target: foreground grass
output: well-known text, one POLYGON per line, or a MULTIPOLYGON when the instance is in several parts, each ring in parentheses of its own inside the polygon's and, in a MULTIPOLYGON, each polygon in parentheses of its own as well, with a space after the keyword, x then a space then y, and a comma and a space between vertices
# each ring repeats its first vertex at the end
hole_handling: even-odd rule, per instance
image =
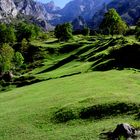
POLYGON ((64 107, 69 106, 73 106, 76 108, 83 106, 83 107, 102 104, 121 102, 140 104, 140 80, 140 73, 132 70, 125 70, 121 71, 111 70, 113 71, 101 72, 94 72, 82 74, 77 75, 69 77, 56 79, 38 83, 33 85, 15 89, 12 91, 0 94, 0 140, 52 140, 94 140, 99 139, 99 134, 105 131, 110 131, 108 130, 114 129, 117 124, 123 122, 127 122, 132 124, 139 125, 139 120, 135 120, 137 113, 129 115, 126 114, 118 116, 108 116, 107 118, 97 119, 97 120, 92 118, 86 119, 77 119, 62 123, 57 123, 52 119, 55 112, 64 107))

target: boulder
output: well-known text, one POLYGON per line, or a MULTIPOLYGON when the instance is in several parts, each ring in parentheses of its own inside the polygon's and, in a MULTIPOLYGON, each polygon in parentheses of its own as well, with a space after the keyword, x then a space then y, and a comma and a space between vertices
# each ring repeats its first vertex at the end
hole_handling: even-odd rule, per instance
POLYGON ((136 129, 132 126, 126 123, 121 123, 123 124, 118 124, 115 130, 113 131, 112 136, 114 138, 118 138, 120 136, 124 136, 125 138, 129 138, 134 136, 136 132, 136 129))

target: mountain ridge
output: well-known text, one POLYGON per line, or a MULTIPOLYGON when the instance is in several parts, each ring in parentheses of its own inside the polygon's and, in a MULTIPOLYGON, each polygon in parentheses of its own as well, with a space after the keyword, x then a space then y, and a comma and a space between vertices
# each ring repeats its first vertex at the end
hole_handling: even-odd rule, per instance
POLYGON ((10 19, 15 18, 17 18, 19 14, 20 15, 24 17, 26 16, 30 18, 28 19, 32 19, 32 22, 36 21, 35 23, 39 24, 41 26, 47 30, 53 29, 57 24, 61 24, 65 22, 72 22, 79 17, 79 16, 83 18, 83 19, 90 28, 98 28, 99 25, 104 15, 107 11, 107 10, 111 8, 115 8, 124 20, 130 25, 134 25, 140 17, 140 1, 138 0, 134 0, 133 3, 129 0, 123 0, 119 1, 115 0, 100 0, 100 2, 97 0, 73 0, 67 3, 64 8, 61 9, 60 7, 56 6, 54 2, 52 1, 51 1, 47 3, 43 3, 32 0, 0 0, 0 21, 3 22, 10 22, 10 19))

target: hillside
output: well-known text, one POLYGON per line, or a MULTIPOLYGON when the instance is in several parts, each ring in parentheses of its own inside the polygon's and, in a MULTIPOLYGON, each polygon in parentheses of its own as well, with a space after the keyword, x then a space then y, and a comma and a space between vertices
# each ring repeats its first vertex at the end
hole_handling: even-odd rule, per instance
POLYGON ((56 38, 51 38, 46 41, 35 40, 31 42, 33 46, 38 48, 38 51, 47 52, 47 55, 41 65, 36 68, 31 70, 15 80, 15 82, 19 88, 14 88, 10 91, 0 93, 0 106, 1 110, 0 115, 0 140, 16 140, 14 139, 22 140, 37 140, 39 139, 44 140, 48 139, 57 140, 84 140, 86 139, 93 140, 101 139, 101 133, 107 132, 113 130, 118 123, 127 122, 139 128, 139 121, 139 89, 140 91, 139 79, 140 75, 139 70, 135 69, 140 66, 137 60, 139 60, 139 42, 132 36, 123 37, 121 36, 89 36, 85 37, 81 35, 73 37, 75 39, 68 42, 57 42, 56 38), (136 51, 132 58, 129 53, 134 46, 136 51), (124 62, 130 58, 130 65, 124 62), (120 54, 127 52, 124 57, 120 54), (125 69, 120 71, 115 69, 125 69), (97 70, 101 70, 105 72, 95 71, 97 70))
POLYGON ((9 0, 5 1, 1 0, 1 12, 5 9, 4 16, 0 17, 2 22, 0 25, 0 111, 0 140, 132 140, 140 140, 140 92, 140 26, 140 21, 134 26, 128 26, 122 19, 115 9, 111 9, 105 15, 99 30, 91 30, 87 26, 87 20, 91 28, 93 28, 90 18, 92 17, 94 12, 101 17, 95 20, 100 23, 103 14, 108 10, 107 6, 111 8, 116 3, 116 8, 123 15, 128 15, 127 10, 129 10, 135 13, 135 9, 137 0, 131 5, 128 0, 127 9, 124 7, 124 1, 118 1, 114 0, 113 2, 103 0, 99 4, 97 0, 74 0, 69 3, 62 10, 52 2, 44 4, 30 0, 9 0), (122 123, 129 124, 133 129, 126 129, 129 134, 123 131, 114 133, 115 127, 122 123), (54 31, 45 31, 52 27, 48 22, 52 20, 59 22, 73 20, 72 24, 68 23, 57 25, 54 31), (10 1, 11 7, 6 8, 10 1), (46 29, 39 28, 36 24, 46 29), (123 10, 119 9, 117 7, 123 7, 123 10), (74 7, 76 11, 71 11, 74 7), (12 11, 17 13, 10 13, 12 11), (75 12, 75 18, 73 16, 75 12))
POLYGON ((59 43, 55 41, 57 40, 52 40, 42 43, 44 42, 39 42, 35 41, 31 43, 34 45, 38 47, 43 51, 47 51, 48 55, 46 55, 46 59, 42 67, 36 69, 30 72, 29 74, 36 74, 38 78, 39 77, 43 77, 52 78, 62 77, 66 75, 74 75, 72 74, 82 73, 95 70, 102 70, 102 71, 114 69, 135 68, 140 68, 139 61, 139 51, 140 43, 136 40, 134 36, 122 37, 124 36, 116 36, 112 37, 107 36, 105 37, 101 36, 97 36, 85 37, 81 35, 77 36, 75 36, 75 39, 70 41, 66 43, 59 43))
POLYGON ((46 140, 73 140, 71 139, 79 140, 83 139, 96 140, 100 138, 100 133, 109 131, 114 129, 117 124, 122 122, 126 122, 138 127, 139 125, 139 117, 139 113, 138 109, 139 105, 139 94, 140 86, 139 81, 140 73, 129 70, 120 71, 112 70, 113 71, 101 72, 94 72, 58 79, 42 82, 29 86, 18 88, 0 95, 0 106, 1 110, 0 115, 0 140, 16 140, 14 139, 22 140, 39 140, 37 139, 46 140), (100 110, 100 105, 104 109, 102 110, 103 116, 97 116, 98 118, 88 111, 86 116, 86 110, 87 110, 93 107, 93 113, 94 111, 94 105, 100 110), (78 112, 82 112, 84 108, 86 118, 82 117, 76 117, 78 112), (110 114, 104 117, 106 110, 106 106, 110 106, 110 114), (122 109, 122 104, 126 111, 122 113, 122 109), (57 120, 54 119, 56 111, 57 113, 57 120), (60 116, 60 123, 57 122, 60 116), (114 113, 113 110, 117 110, 114 113))

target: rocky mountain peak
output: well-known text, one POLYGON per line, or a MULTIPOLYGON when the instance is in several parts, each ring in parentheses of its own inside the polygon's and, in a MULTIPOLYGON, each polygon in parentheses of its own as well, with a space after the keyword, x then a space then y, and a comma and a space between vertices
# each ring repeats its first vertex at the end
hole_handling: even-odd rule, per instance
POLYGON ((52 12, 60 10, 60 7, 56 6, 54 2, 55 1, 51 1, 46 4, 44 4, 47 12, 53 13, 52 12))
POLYGON ((17 10, 15 5, 13 1, 14 0, 0 0, 0 19, 3 19, 8 17, 12 17, 13 18, 17 16, 17 10))
POLYGON ((68 21, 72 21, 79 16, 81 16, 87 21, 91 19, 92 19, 93 15, 99 10, 102 9, 104 3, 108 4, 108 3, 113 0, 99 0, 101 1, 97 0, 74 0, 72 1, 71 1, 62 9, 60 13, 62 16, 62 20, 67 22, 68 21))

